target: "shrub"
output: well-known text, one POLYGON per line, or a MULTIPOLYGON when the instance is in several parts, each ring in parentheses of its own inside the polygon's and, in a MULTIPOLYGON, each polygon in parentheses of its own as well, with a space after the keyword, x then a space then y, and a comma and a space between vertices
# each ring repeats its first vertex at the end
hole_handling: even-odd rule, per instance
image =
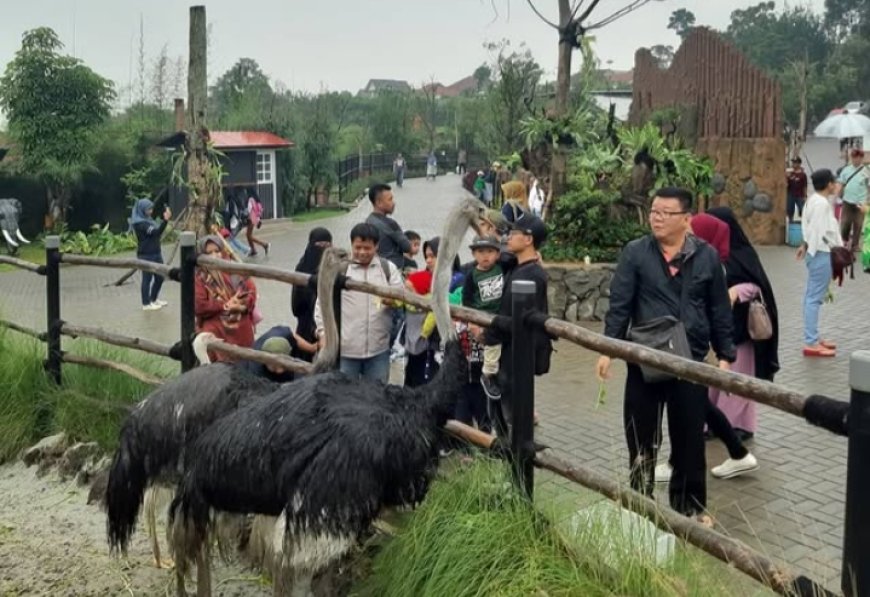
POLYGON ((101 226, 95 223, 87 234, 81 231, 74 232, 64 231, 61 236, 61 250, 65 252, 97 256, 115 254, 136 249, 137 245, 136 237, 130 233, 124 233, 116 234, 110 231, 108 224, 101 226))

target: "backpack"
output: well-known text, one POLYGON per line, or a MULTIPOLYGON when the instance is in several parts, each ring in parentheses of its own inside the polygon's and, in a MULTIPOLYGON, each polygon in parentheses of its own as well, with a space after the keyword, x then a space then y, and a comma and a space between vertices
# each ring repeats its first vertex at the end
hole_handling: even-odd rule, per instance
POLYGON ((842 286, 846 270, 850 270, 850 279, 854 279, 854 264, 855 258, 851 249, 846 247, 832 247, 830 252, 832 269, 833 272, 832 279, 838 281, 838 286, 842 286))
MULTIPOLYGON (((391 276, 389 267, 390 263, 386 258, 378 256, 378 258, 386 281, 389 282, 391 276)), ((346 277, 350 264, 349 262, 343 273, 346 277)))

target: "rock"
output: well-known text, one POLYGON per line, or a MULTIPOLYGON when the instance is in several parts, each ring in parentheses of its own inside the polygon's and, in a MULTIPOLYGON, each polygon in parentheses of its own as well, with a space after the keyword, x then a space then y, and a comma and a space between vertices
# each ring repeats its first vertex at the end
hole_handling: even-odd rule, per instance
POLYGON ((742 214, 744 217, 748 217, 752 215, 754 211, 753 201, 750 199, 743 202, 742 210, 742 214))
POLYGON ((547 289, 549 312, 554 317, 563 318, 568 301, 568 291, 563 281, 551 281, 548 285, 547 289))
POLYGON ((76 476, 76 483, 80 486, 90 483, 98 476, 109 469, 111 465, 111 460, 106 456, 94 456, 85 462, 76 476))
POLYGON ((750 200, 758 194, 758 188, 755 182, 751 178, 744 183, 743 190, 743 195, 745 200, 750 200))
POLYGON ((545 269, 548 275, 548 279, 550 283, 563 280, 567 271, 564 267, 554 266, 546 266, 545 269))
POLYGON ((588 321, 592 319, 595 312, 596 299, 590 298, 578 303, 577 310, 577 321, 588 321))
POLYGON ((75 444, 65 451, 58 463, 58 470, 61 477, 66 478, 74 476, 79 472, 88 460, 98 455, 101 451, 99 445, 95 442, 80 442, 75 444))
POLYGON ((596 321, 603 321, 608 311, 610 306, 610 302, 609 298, 600 298, 595 305, 594 312, 593 316, 596 321))
POLYGON ((711 185, 713 190, 715 194, 719 194, 723 193, 726 187, 727 181, 726 177, 720 172, 716 172, 713 176, 711 180, 711 185))
POLYGON ((579 302, 575 301, 567 308, 564 319, 569 322, 574 323, 578 322, 578 312, 579 302))
POLYGON ((755 211, 762 213, 770 213, 773 209, 773 203, 771 197, 767 194, 762 192, 757 194, 752 200, 752 204, 755 211))
POLYGON ((23 453, 22 458, 25 465, 29 466, 43 462, 47 460, 52 462, 62 455, 69 445, 69 440, 66 434, 62 432, 61 433, 44 438, 23 453))
POLYGON ((96 504, 103 506, 105 502, 105 495, 108 484, 109 473, 108 469, 96 474, 91 481, 91 488, 88 495, 87 504, 96 504))
POLYGON ((607 271, 607 274, 602 281, 599 286, 599 293, 601 297, 610 297, 610 289, 613 276, 612 277, 612 272, 607 271))
POLYGON ((575 269, 566 273, 565 279, 565 283, 570 293, 578 297, 582 298, 588 295, 591 286, 590 281, 591 277, 589 271, 582 269, 575 269))

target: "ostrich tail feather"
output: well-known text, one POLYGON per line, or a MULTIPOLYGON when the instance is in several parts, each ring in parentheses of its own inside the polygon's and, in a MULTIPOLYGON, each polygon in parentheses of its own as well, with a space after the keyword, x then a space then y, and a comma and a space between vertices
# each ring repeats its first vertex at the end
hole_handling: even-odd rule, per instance
POLYGON ((135 435, 126 426, 122 434, 120 446, 114 456, 109 475, 105 496, 108 541, 112 550, 125 552, 133 532, 142 502, 148 480, 145 468, 144 455, 136 444, 135 435))

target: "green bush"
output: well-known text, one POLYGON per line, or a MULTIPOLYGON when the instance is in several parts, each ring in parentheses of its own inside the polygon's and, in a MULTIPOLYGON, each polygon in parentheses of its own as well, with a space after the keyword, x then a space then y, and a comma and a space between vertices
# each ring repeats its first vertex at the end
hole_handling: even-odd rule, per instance
POLYGON ((89 233, 64 231, 61 236, 61 251, 66 252, 92 256, 111 255, 136 249, 137 245, 136 237, 131 233, 124 233, 116 234, 110 231, 108 225, 93 224, 89 233))

